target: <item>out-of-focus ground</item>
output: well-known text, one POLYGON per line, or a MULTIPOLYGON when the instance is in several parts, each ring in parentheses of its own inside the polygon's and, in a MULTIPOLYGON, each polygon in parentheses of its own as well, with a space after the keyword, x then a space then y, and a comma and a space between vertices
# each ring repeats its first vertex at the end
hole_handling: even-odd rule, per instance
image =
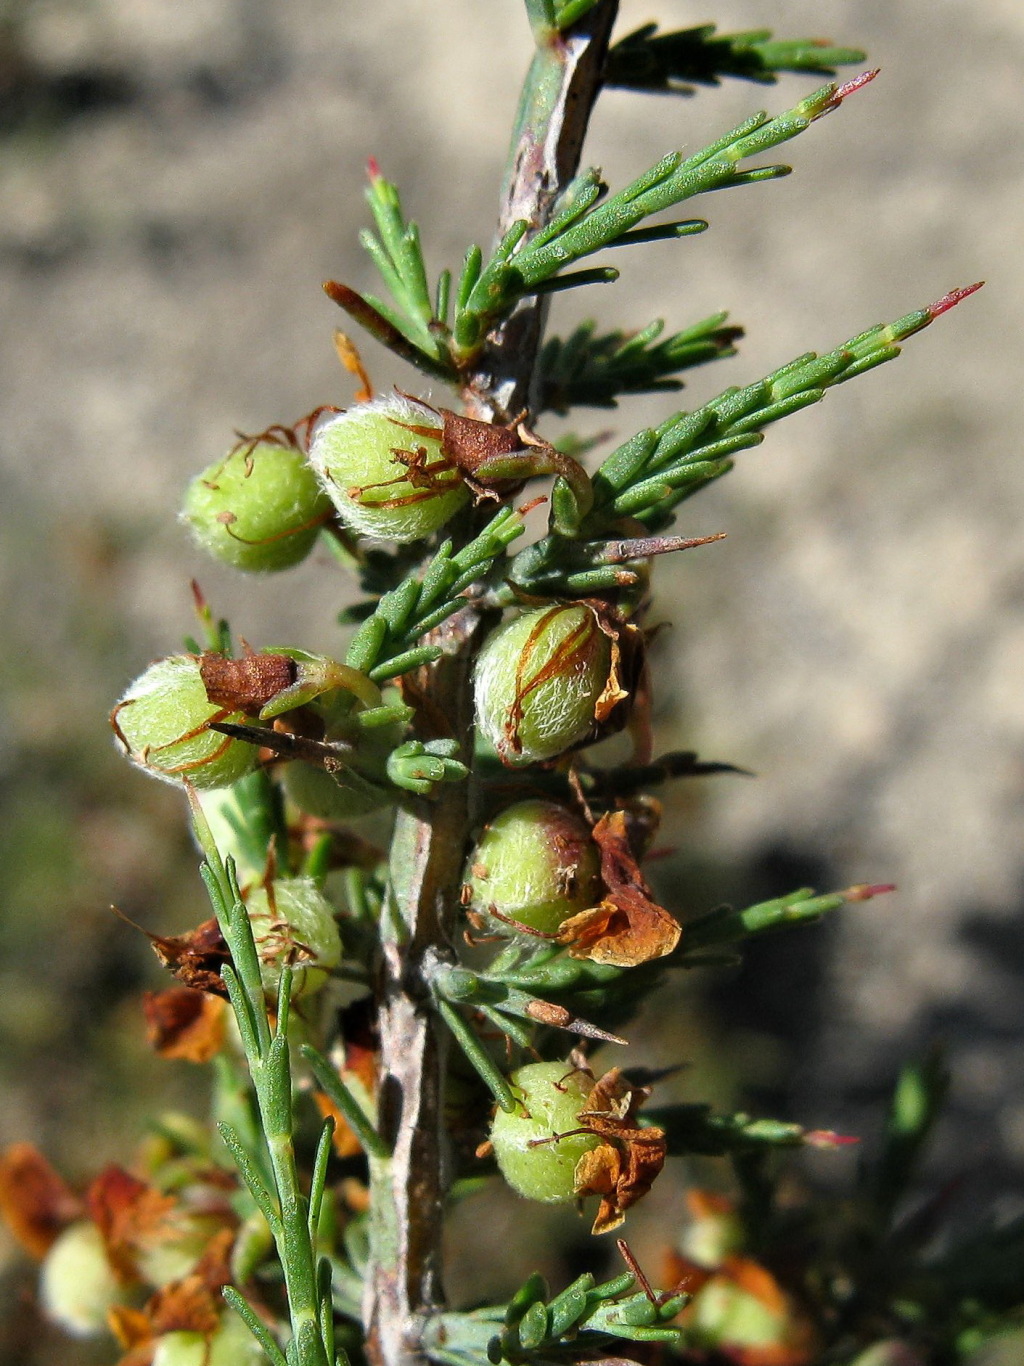
MULTIPOLYGON (((725 31, 759 26, 865 45, 882 78, 786 150, 794 177, 707 200, 709 234, 618 256, 623 283, 554 309, 556 328, 590 313, 627 328, 661 315, 675 328, 725 307, 748 331, 737 358, 693 374, 685 407, 985 276, 988 288, 908 345, 905 356, 787 422, 681 516, 686 534, 728 531, 728 541, 658 567, 660 613, 676 622, 656 647, 662 742, 756 769, 758 780, 718 779, 680 789, 667 812, 666 839, 679 850, 661 879, 692 910, 793 889, 893 880, 899 893, 844 912, 827 927, 774 942, 695 1011, 692 994, 663 999, 644 1044, 649 1061, 694 1060, 680 1093, 737 1095, 808 1123, 870 1133, 898 1061, 937 1037, 947 1043, 955 1081, 936 1161, 943 1172, 970 1171, 977 1199, 1014 1188, 1024 1167, 1024 927, 1024 568, 1021 380, 1020 70, 1024 69, 1024 8, 1015 0, 722 1, 710 7, 624 0, 621 32, 655 16, 675 28, 714 18, 725 31)), ((33 1138, 79 1179, 105 1159, 123 1158, 156 1103, 202 1104, 188 1066, 150 1063, 137 1025, 137 990, 158 983, 145 941, 108 915, 110 901, 155 931, 193 924, 202 909, 176 795, 127 771, 110 748, 104 714, 127 680, 190 630, 190 575, 249 640, 338 650, 334 615, 350 588, 322 558, 274 581, 243 581, 200 560, 173 517, 186 479, 230 445, 232 429, 255 430, 352 395, 330 347, 337 314, 318 288, 328 275, 373 288, 359 247, 364 159, 374 153, 422 224, 432 262, 456 264, 469 240, 489 241, 504 143, 530 42, 516 0, 359 3, 290 0, 4 0, 0 10, 0 583, 2 587, 0 1139, 33 1138)), ((614 185, 673 146, 695 148, 757 107, 783 110, 815 83, 793 77, 771 90, 738 83, 683 99, 607 94, 587 151, 614 185)), ((577 430, 626 433, 671 411, 667 396, 578 417, 577 430)), ((5 1330, 9 1360, 43 1360, 57 1345, 19 1343, 16 1307, 5 1330)), ((367 342, 377 384, 419 385, 367 342)))

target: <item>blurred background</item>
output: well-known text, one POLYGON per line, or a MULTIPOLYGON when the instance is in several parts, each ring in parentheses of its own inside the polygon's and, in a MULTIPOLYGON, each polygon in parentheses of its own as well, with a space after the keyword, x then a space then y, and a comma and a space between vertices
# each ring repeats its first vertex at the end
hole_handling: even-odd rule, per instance
MULTIPOLYGON (((908 345, 905 356, 788 421, 682 513, 684 535, 727 531, 728 540, 658 567, 656 617, 674 621, 656 647, 660 740, 758 773, 679 784, 667 807, 659 879, 679 912, 860 881, 897 882, 898 892, 763 947, 737 975, 682 983, 655 1003, 640 1046, 646 1063, 690 1062, 677 1091, 872 1137, 899 1060, 944 1041, 955 1077, 933 1161, 938 1174, 970 1169, 970 1200, 1007 1209, 1024 1167, 1024 1080, 1019 1063, 1024 987, 1024 562, 1020 382, 1020 72, 1024 66, 1024 8, 1015 0, 858 0, 721 0, 706 9, 680 0, 623 0, 619 36, 652 17, 676 28, 714 19, 724 32, 756 27, 865 47, 881 79, 786 150, 793 177, 705 201, 710 233, 617 258, 622 284, 554 308, 556 331, 588 315, 628 329, 663 315, 671 331, 725 307, 748 332, 737 357, 693 374, 685 393, 577 415, 575 430, 626 435, 643 425, 984 277, 988 288, 908 345)), ((243 580, 200 559, 175 519, 184 482, 246 432, 352 397, 331 346, 337 313, 318 288, 327 276, 374 288, 357 242, 367 155, 400 185, 436 268, 490 238, 508 127, 531 44, 517 0, 355 3, 251 0, 0 0, 0 588, 3 604, 0 697, 0 1141, 34 1140, 73 1180, 124 1159, 156 1106, 204 1107, 201 1073, 150 1058, 142 1037, 138 992, 161 981, 145 940, 110 915, 110 902, 153 931, 175 933, 204 915, 177 794, 128 770, 111 746, 105 715, 127 681, 191 630, 190 577, 249 641, 339 651, 335 614, 352 587, 324 556, 272 581, 243 580)), ((785 109, 818 82, 789 76, 773 90, 737 82, 687 98, 606 94, 586 152, 614 186, 674 146, 694 149, 756 108, 785 109)), ((71 1359, 65 1348, 19 1338, 25 1266, 0 1233, 7 1360, 71 1359)), ((363 351, 377 385, 423 386, 367 341, 363 351)), ((813 1180, 846 1180, 854 1157, 818 1158, 813 1180)))

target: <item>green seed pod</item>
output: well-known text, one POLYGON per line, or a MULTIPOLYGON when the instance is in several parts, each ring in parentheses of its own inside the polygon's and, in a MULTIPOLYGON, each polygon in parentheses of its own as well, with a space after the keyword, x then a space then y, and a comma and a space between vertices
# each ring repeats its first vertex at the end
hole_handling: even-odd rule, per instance
POLYGON ((396 393, 357 406, 318 424, 310 449, 310 461, 345 524, 360 534, 406 544, 433 533, 469 500, 470 492, 458 470, 442 451, 441 426, 434 411, 396 393))
POLYGON ((210 703, 196 655, 177 655, 158 660, 131 684, 111 714, 111 725, 128 758, 151 775, 173 782, 188 779, 196 788, 209 789, 227 786, 256 768, 257 748, 209 729, 210 722, 244 723, 247 719, 243 713, 210 703))
POLYGON ((82 1337, 97 1335, 107 1331, 107 1311, 126 1300, 125 1291, 109 1263, 100 1231, 91 1221, 83 1220, 68 1226, 52 1245, 43 1262, 41 1270, 40 1297, 46 1315, 71 1335, 82 1337))
POLYGON ((340 963, 342 948, 334 909, 311 878, 274 879, 268 886, 255 888, 249 893, 246 904, 260 961, 261 976, 265 993, 272 996, 277 994, 282 970, 287 965, 294 969, 292 997, 310 996, 325 984, 330 970, 340 963))
POLYGON ((509 1185, 524 1197, 546 1203, 567 1203, 575 1198, 574 1175, 577 1163, 584 1154, 600 1145, 602 1140, 595 1134, 571 1132, 580 1129, 579 1117, 593 1086, 592 1078, 562 1062, 530 1063, 514 1072, 509 1079, 519 1105, 511 1114, 498 1108, 493 1121, 490 1136, 498 1166, 509 1185), (548 1141, 560 1134, 572 1134, 554 1141, 548 1141))
POLYGON ((483 914, 493 911, 547 935, 557 931, 565 919, 596 904, 601 899, 600 858, 583 819, 557 803, 538 799, 518 803, 501 812, 485 829, 470 858, 466 879, 472 890, 471 908, 483 914))
POLYGON ((721 1350, 730 1357, 776 1351, 782 1356, 790 1326, 785 1304, 762 1300, 749 1290, 725 1276, 712 1276, 696 1294, 687 1312, 687 1335, 696 1347, 721 1350))
POLYGON ((476 667, 475 698, 477 725, 505 765, 516 767, 554 758, 584 739, 593 729, 609 696, 614 644, 599 623, 596 611, 583 603, 530 610, 494 631, 483 647, 476 667))
POLYGON ((152 1361, 152 1366, 261 1366, 265 1366, 266 1358, 256 1340, 241 1319, 233 1311, 227 1310, 216 1332, 210 1337, 202 1333, 180 1330, 165 1334, 158 1339, 152 1361))
POLYGON ((248 571, 276 571, 286 569, 306 558, 331 507, 301 449, 270 439, 254 439, 236 446, 223 460, 210 466, 189 483, 181 518, 188 523, 199 545, 213 557, 236 568, 248 571))

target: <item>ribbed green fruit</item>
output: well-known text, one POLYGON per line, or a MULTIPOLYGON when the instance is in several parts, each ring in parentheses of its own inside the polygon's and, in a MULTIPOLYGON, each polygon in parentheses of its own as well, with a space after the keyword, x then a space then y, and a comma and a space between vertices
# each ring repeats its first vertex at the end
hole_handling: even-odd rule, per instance
POLYGON ((519 1105, 510 1113, 498 1108, 493 1121, 490 1136, 498 1166, 509 1185, 525 1198, 547 1203, 567 1203, 575 1197, 574 1173, 581 1156, 600 1145, 601 1140, 596 1134, 577 1134, 551 1141, 557 1134, 568 1134, 580 1127, 578 1115, 585 1106, 594 1081, 562 1061, 528 1064, 514 1072, 509 1079, 519 1105))
POLYGON ((228 786, 256 768, 258 750, 253 745, 227 737, 208 728, 211 719, 239 724, 249 720, 241 712, 226 712, 209 701, 197 657, 190 655, 173 655, 155 662, 129 686, 110 718, 127 757, 149 774, 176 783, 186 778, 199 790, 228 786))
POLYGON ((359 405, 319 423, 311 445, 310 461, 345 525, 364 535, 405 544, 432 534, 469 500, 469 491, 458 470, 449 464, 442 452, 440 420, 430 410, 396 393, 359 405), (411 478, 406 464, 395 457, 397 450, 416 460, 418 471, 411 478), (427 435, 409 428, 434 428, 438 435, 427 435))
POLYGON ((246 904, 260 962, 261 977, 265 993, 272 996, 277 994, 283 967, 293 967, 293 997, 308 996, 323 987, 330 972, 341 960, 342 947, 334 908, 322 894, 312 878, 275 879, 268 887, 259 886, 249 893, 246 904))
POLYGON ((240 446, 192 480, 186 493, 182 515, 201 547, 218 560, 239 569, 256 572, 280 571, 296 564, 308 556, 331 505, 301 450, 265 439, 240 446))
POLYGON ((487 914, 493 910, 542 933, 555 933, 564 920, 600 901, 599 855, 586 823, 569 809, 554 802, 536 799, 509 806, 488 824, 470 856, 466 879, 472 890, 472 909, 487 914))
POLYGON ((71 1224, 63 1231, 48 1251, 41 1268, 40 1297, 46 1315, 67 1332, 79 1337, 98 1335, 106 1331, 108 1310, 126 1300, 125 1290, 109 1263, 100 1231, 91 1221, 83 1220, 71 1224))
POLYGON ((554 758, 584 739, 595 725, 595 710, 608 681, 612 655, 611 642, 602 630, 592 609, 581 604, 532 609, 497 629, 486 641, 478 660, 475 677, 475 702, 477 725, 505 765, 516 767, 554 758))

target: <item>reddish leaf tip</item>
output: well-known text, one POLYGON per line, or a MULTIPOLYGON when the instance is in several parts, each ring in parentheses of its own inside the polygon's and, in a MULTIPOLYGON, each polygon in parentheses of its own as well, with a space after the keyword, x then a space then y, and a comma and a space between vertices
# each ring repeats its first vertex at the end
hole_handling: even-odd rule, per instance
POLYGON ((381 172, 379 164, 376 158, 372 155, 367 158, 366 167, 368 178, 373 182, 381 177, 381 172))
POLYGON ((976 292, 984 285, 985 281, 980 281, 971 285, 954 289, 932 304, 926 310, 932 320, 953 308, 963 300, 976 292))
POLYGON ((821 1149, 830 1150, 859 1143, 861 1139, 857 1136, 837 1134, 834 1130, 819 1130, 807 1131, 804 1135, 804 1142, 808 1145, 821 1149))
POLYGON ((885 894, 896 890, 896 884, 858 884, 847 889, 844 894, 847 901, 855 902, 870 900, 876 896, 885 894))
POLYGON ((831 107, 836 107, 849 96, 873 81, 880 73, 880 67, 866 71, 837 87, 836 91, 829 102, 831 107))

